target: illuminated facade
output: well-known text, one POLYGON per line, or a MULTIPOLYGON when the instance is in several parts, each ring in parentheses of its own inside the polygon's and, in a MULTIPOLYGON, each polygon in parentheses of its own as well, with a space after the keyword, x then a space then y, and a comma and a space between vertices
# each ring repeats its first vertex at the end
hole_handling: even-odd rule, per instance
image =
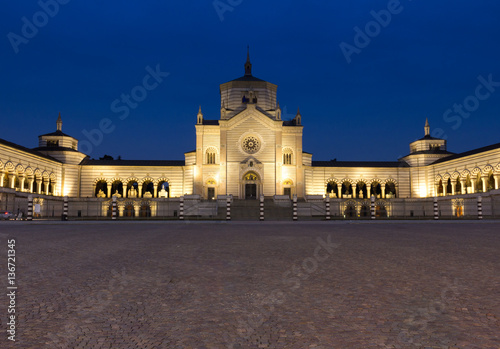
POLYGON ((312 154, 303 151, 302 141, 303 129, 300 110, 293 120, 282 120, 280 107, 277 98, 277 86, 253 76, 249 56, 245 65, 245 74, 239 78, 220 85, 220 117, 215 120, 205 119, 200 106, 196 121, 196 149, 186 153, 184 161, 110 160, 93 160, 78 150, 78 140, 62 132, 62 119, 58 118, 56 131, 39 137, 39 147, 30 149, 0 139, 0 189, 5 188, 21 193, 35 193, 40 195, 67 196, 74 198, 109 198, 113 196, 124 199, 158 199, 194 195, 208 200, 229 195, 241 199, 254 199, 260 196, 271 197, 325 198, 362 201, 373 196, 379 200, 424 198, 436 196, 466 195, 498 190, 500 182, 500 143, 459 154, 453 154, 447 150, 445 140, 431 137, 429 123, 424 124, 424 137, 410 144, 410 154, 396 161, 387 162, 312 161, 312 154))

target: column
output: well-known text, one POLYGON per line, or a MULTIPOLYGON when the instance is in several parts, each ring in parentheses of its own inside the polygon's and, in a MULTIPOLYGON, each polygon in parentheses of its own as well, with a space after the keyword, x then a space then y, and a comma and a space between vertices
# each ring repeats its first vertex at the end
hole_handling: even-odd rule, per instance
POLYGON ((142 198, 143 197, 142 194, 142 186, 143 186, 142 184, 138 184, 138 191, 137 196, 138 198, 142 198))
POLYGON ((443 183, 443 196, 447 196, 448 192, 447 194, 447 180, 445 185, 445 183, 443 183))
POLYGON ((371 184, 367 185, 367 198, 370 197, 371 197, 371 184))
POLYGON ((397 184, 395 184, 395 188, 394 186, 395 190, 394 197, 397 198, 399 197, 399 185, 397 184))
POLYGON ((371 203, 370 209, 371 213, 371 218, 373 221, 376 217, 375 204, 375 197, 373 196, 372 195, 370 199, 371 203))
POLYGON ((2 171, 0 171, 0 187, 3 187, 4 185, 4 172, 2 171))
POLYGON ((478 196, 477 201, 477 207, 478 219, 483 219, 482 204, 482 197, 480 196, 478 196))
POLYGON ((34 179, 30 179, 28 180, 29 186, 29 192, 32 193, 33 193, 33 191, 34 179))
POLYGON ((435 184, 435 193, 434 191, 436 197, 438 194, 438 192, 439 184, 435 184))
POLYGON ((500 175, 494 175, 495 187, 496 190, 499 189, 500 175))
POLYGON ((116 196, 112 198, 112 220, 116 220, 117 214, 117 200, 116 196))
POLYGON ((37 193, 41 194, 42 192, 42 179, 39 179, 37 182, 37 193))
POLYGON ((488 188, 488 176, 483 176, 481 177, 482 183, 482 189, 483 193, 486 193, 488 188))
POLYGON ((381 194, 382 198, 385 198, 385 184, 381 185, 381 194))
POLYGON ((434 211, 434 219, 437 220, 439 219, 439 211, 437 197, 434 197, 433 203, 434 211))
POLYGON ((330 220, 331 219, 330 214, 330 197, 327 195, 325 198, 325 215, 326 220, 330 220))
POLYGON ((342 191, 341 193, 342 189, 342 185, 340 184, 341 185, 337 185, 338 197, 339 199, 342 198, 342 191))
POLYGON ((111 194, 112 186, 109 182, 107 185, 107 197, 110 198, 111 198, 111 194))
POLYGON ((140 209, 140 205, 136 203, 134 203, 134 215, 135 217, 139 217, 140 209))
POLYGON ((63 220, 68 220, 68 196, 66 196, 64 197, 63 206, 63 220))
POLYGON ((23 192, 24 190, 24 185, 26 178, 23 176, 19 178, 20 182, 20 191, 23 192))
POLYGON ((452 195, 456 195, 456 181, 452 181, 451 183, 452 189, 452 195))
POLYGON ((158 186, 156 185, 154 185, 154 192, 153 197, 156 198, 157 196, 157 192, 158 186))
POLYGON ((96 197, 96 183, 93 183, 93 186, 92 197, 96 197))
POLYGON ((261 195, 260 198, 260 221, 264 221, 264 195, 261 195))
POLYGON ((44 182, 44 191, 45 195, 46 195, 50 194, 48 193, 49 189, 49 184, 48 182, 44 182))
POLYGON ((9 183, 10 181, 9 186, 10 188, 14 189, 15 181, 15 174, 10 174, 9 177, 9 183))
POLYGON ((475 178, 473 179, 471 179, 472 191, 472 193, 475 193, 476 191, 476 182, 475 178))
POLYGON ((466 179, 460 179, 461 187, 461 194, 466 194, 466 179))
POLYGON ((357 197, 356 192, 356 184, 352 184, 352 198, 356 198, 357 197))
POLYGON ((120 205, 119 207, 118 205, 119 217, 123 217, 124 209, 125 207, 122 205, 120 205))
POLYGON ((297 221, 298 217, 297 206, 297 196, 295 193, 293 196, 293 221, 297 221))
POLYGON ((34 196, 30 195, 28 197, 28 205, 27 220, 30 221, 32 220, 33 216, 33 197, 34 196))

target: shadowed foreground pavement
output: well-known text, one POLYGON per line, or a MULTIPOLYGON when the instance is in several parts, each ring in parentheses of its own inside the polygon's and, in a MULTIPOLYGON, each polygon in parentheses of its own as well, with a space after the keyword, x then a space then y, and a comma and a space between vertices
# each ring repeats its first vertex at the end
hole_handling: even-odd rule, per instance
POLYGON ((358 348, 500 348, 500 222, 392 222, 388 223, 308 222, 159 223, 104 222, 0 222, 1 264, 7 265, 7 238, 16 237, 17 271, 17 342, 9 342, 5 333, 8 299, 6 270, 2 266, 2 289, 1 314, 3 333, 0 343, 1 348, 358 348))

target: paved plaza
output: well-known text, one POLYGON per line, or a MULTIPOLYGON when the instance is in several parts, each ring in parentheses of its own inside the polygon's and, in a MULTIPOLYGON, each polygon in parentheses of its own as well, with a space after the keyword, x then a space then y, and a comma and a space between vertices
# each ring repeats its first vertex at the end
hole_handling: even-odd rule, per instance
POLYGON ((0 222, 1 265, 7 265, 7 240, 15 237, 16 259, 16 342, 9 341, 5 332, 8 306, 6 270, 2 266, 2 289, 1 314, 3 333, 0 348, 277 348, 468 348, 500 348, 500 222, 494 222, 216 222, 12 222, 0 222))

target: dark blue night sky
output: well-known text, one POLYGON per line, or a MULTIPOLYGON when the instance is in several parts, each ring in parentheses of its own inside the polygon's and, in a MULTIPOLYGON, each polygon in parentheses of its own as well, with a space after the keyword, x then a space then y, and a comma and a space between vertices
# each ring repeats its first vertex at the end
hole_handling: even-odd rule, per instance
POLYGON ((462 1, 401 0, 399 4, 395 1, 291 1, 273 2, 256 0, 184 1, 101 1, 61 0, 57 10, 54 0, 31 1, 4 2, 0 24, 1 79, 0 102, 1 138, 29 147, 37 147, 37 135, 54 131, 58 112, 62 115, 64 132, 82 141, 87 139, 83 132, 99 128, 103 119, 107 132, 98 145, 93 145, 89 155, 95 158, 108 154, 126 159, 184 159, 183 153, 195 149, 195 123, 199 104, 206 119, 219 119, 219 84, 244 75, 247 45, 250 45, 253 75, 278 85, 278 97, 285 119, 292 119, 300 105, 304 130, 304 151, 313 152, 313 160, 394 160, 409 153, 409 142, 423 136, 424 121, 428 117, 435 136, 447 137, 449 151, 460 152, 500 142, 500 2, 492 0, 462 1), (141 101, 125 115, 121 94, 130 94, 133 88, 141 101), (139 88, 150 69, 163 72, 157 80, 148 79, 149 91, 139 88), (343 54, 341 46, 352 54, 343 54), (35 20, 39 27, 30 27, 35 20))

